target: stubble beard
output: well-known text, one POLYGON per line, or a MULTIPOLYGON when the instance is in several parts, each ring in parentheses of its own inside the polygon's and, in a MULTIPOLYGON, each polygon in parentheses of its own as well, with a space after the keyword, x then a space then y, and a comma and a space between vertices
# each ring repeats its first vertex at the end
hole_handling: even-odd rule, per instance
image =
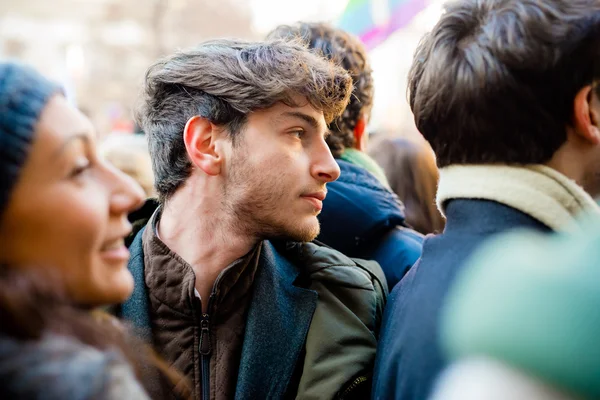
MULTIPOLYGON (((321 230, 316 215, 314 224, 305 224, 301 226, 302 222, 290 216, 288 211, 282 205, 289 199, 294 197, 289 196, 290 189, 284 184, 292 178, 284 176, 275 176, 262 169, 258 170, 249 163, 247 155, 241 153, 230 167, 228 182, 225 191, 225 200, 227 211, 232 216, 230 228, 236 230, 241 234, 255 237, 259 240, 287 240, 301 242, 309 242, 315 239, 321 230)), ((276 171, 276 166, 272 166, 271 171, 276 171)))

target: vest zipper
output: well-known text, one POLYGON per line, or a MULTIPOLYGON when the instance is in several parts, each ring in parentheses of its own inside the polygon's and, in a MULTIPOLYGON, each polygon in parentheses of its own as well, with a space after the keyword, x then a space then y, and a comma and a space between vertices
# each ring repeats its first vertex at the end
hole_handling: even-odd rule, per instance
POLYGON ((359 376, 351 382, 351 384, 343 390, 343 392, 336 397, 339 399, 344 399, 350 396, 355 389, 360 385, 364 384, 368 379, 366 376, 359 376))
POLYGON ((201 321, 201 331, 199 349, 201 360, 202 391, 202 400, 210 400, 210 356, 212 350, 210 332, 210 318, 208 314, 203 314, 201 321))
MULTIPOLYGON (((203 400, 210 400, 210 360, 212 349, 210 315, 207 313, 203 313, 200 320, 200 333, 199 350, 201 366, 201 389, 202 393, 201 398, 203 400)), ((214 293, 212 293, 209 299, 208 306, 208 310, 211 311, 214 297, 214 293)))

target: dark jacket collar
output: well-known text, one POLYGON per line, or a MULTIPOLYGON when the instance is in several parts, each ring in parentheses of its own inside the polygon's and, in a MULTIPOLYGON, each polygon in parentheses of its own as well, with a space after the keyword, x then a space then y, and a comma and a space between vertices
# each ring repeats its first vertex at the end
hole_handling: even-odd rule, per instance
POLYGON ((152 342, 151 323, 149 312, 149 304, 148 293, 145 281, 144 257, 142 239, 145 228, 142 228, 135 236, 129 248, 130 254, 130 259, 128 264, 128 268, 133 276, 134 282, 134 289, 132 295, 120 306, 119 317, 131 323, 138 334, 145 340, 150 343, 152 342))
MULTIPOLYGON (((306 337, 317 302, 317 293, 294 285, 302 272, 284 256, 286 250, 281 246, 275 246, 268 241, 264 241, 256 274, 252 298, 248 313, 235 399, 282 398, 292 389, 289 385, 297 365, 301 360, 306 337)), ((133 275, 135 282, 133 294, 120 308, 121 317, 133 324, 143 338, 151 342, 151 333, 147 287, 144 282, 144 259, 142 243, 143 227, 133 239, 130 249, 131 257, 128 267, 133 275)))
POLYGON ((301 272, 285 258, 278 251, 270 242, 265 241, 263 247, 256 277, 252 302, 249 309, 236 393, 236 399, 284 398, 286 393, 293 388, 288 387, 297 365, 301 358, 306 337, 317 302, 317 293, 293 285, 301 272))
POLYGON ((367 241, 387 232, 392 227, 405 224, 404 207, 396 195, 380 183, 378 179, 365 169, 342 160, 336 160, 340 166, 341 174, 339 179, 327 185, 328 193, 319 219, 321 223, 321 231, 318 240, 347 255, 357 255, 357 247, 364 245, 367 241))
MULTIPOLYGON (((177 254, 173 251, 157 236, 157 222, 160 218, 160 210, 157 210, 148 223, 142 238, 144 256, 145 278, 146 287, 151 291, 156 304, 165 305, 178 312, 172 315, 178 318, 183 314, 188 315, 193 321, 194 307, 196 277, 193 268, 177 254), (173 290, 174 286, 178 290, 173 290)), ((208 311, 214 318, 217 314, 221 320, 233 313, 241 313, 245 315, 247 309, 246 304, 239 304, 241 297, 248 299, 248 290, 252 287, 261 249, 260 243, 243 256, 232 262, 229 266, 222 270, 214 284, 213 291, 215 297, 213 303, 214 308, 208 311)), ((201 299, 203 303, 210 299, 201 299)))
POLYGON ((550 228, 539 221, 524 213, 516 209, 491 200, 467 199, 455 199, 447 202, 446 209, 446 226, 444 233, 454 233, 458 234, 463 233, 476 235, 493 232, 491 233, 522 227, 545 231, 550 231, 550 228))

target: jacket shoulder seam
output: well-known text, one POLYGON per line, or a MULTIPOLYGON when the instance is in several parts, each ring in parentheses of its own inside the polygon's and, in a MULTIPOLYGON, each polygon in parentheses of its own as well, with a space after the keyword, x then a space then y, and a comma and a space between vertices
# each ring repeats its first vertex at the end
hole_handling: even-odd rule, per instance
MULTIPOLYGON (((355 271, 356 271, 355 275, 358 275, 359 273, 367 279, 369 283, 370 288, 362 287, 358 287, 352 284, 344 279, 335 279, 332 283, 339 287, 346 287, 354 289, 358 289, 372 291, 376 291, 375 287, 374 282, 375 277, 371 273, 360 267, 355 264, 354 265, 342 264, 330 264, 309 272, 310 279, 317 278, 319 273, 333 267, 341 267, 355 271)), ((313 279, 318 281, 320 279, 313 279)))

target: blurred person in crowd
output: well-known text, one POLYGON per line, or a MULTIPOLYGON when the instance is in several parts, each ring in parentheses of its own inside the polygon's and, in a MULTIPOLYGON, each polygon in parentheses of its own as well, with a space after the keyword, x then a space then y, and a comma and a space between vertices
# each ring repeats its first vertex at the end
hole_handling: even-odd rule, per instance
POLYGON ((439 311, 448 289, 467 256, 486 239, 500 232, 522 227, 544 232, 580 229, 573 217, 582 212, 598 215, 599 209, 593 198, 600 190, 600 90, 595 83, 600 74, 596 64, 600 56, 600 3, 594 0, 502 1, 466 0, 447 4, 440 20, 418 47, 409 76, 410 103, 418 129, 435 151, 440 174, 436 203, 447 219, 443 234, 425 239, 422 256, 390 296, 384 319, 378 355, 374 390, 376 398, 424 399, 429 396, 433 382, 446 363, 437 342, 439 311))
POLYGON ((312 50, 346 69, 352 78, 354 87, 346 110, 329 124, 330 133, 327 142, 341 171, 340 177, 328 185, 328 195, 323 204, 323 210, 319 216, 322 231, 316 239, 349 256, 375 260, 381 265, 390 288, 394 286, 419 257, 422 245, 422 235, 407 227, 403 206, 390 189, 383 170, 366 153, 368 134, 366 129, 373 103, 373 79, 365 48, 358 38, 324 23, 302 23, 291 26, 280 26, 270 33, 269 37, 292 39, 298 38, 307 43, 312 50))
POLYGON ((382 166, 391 188, 405 205, 406 220, 409 224, 422 234, 439 233, 443 230, 445 222, 443 217, 437 208, 435 200, 439 175, 435 160, 435 156, 427 142, 402 138, 382 139, 370 152, 375 160, 382 166))
POLYGON ((154 189, 154 181, 147 141, 144 135, 138 134, 111 134, 102 142, 100 150, 105 159, 120 170, 134 179, 144 190, 147 198, 155 196, 154 189))
POLYGON ((29 68, 19 64, 0 62, 0 399, 147 399, 146 390, 162 370, 170 378, 176 378, 142 345, 128 337, 112 316, 94 317, 90 309, 125 300, 133 291, 133 278, 127 269, 128 253, 123 241, 131 228, 126 215, 143 202, 142 190, 130 179, 102 161, 96 151, 95 136, 89 121, 66 101, 60 88, 29 68))
POLYGON ((600 350, 597 344, 600 333, 600 320, 597 316, 600 303, 600 239, 599 220, 592 217, 583 231, 570 235, 564 234, 548 237, 529 232, 512 233, 487 243, 475 253, 458 275, 448 294, 448 300, 443 308, 440 329, 442 347, 453 362, 437 384, 433 400, 509 399, 514 400, 579 399, 600 399, 600 350))
POLYGON ((310 243, 319 233, 318 215, 327 192, 326 185, 338 178, 340 172, 325 141, 327 125, 344 110, 351 92, 352 80, 343 69, 308 51, 304 45, 284 41, 248 42, 233 40, 213 40, 170 56, 154 64, 146 74, 143 101, 137 117, 148 138, 159 203, 155 211, 142 217, 149 222, 132 240, 130 268, 136 280, 133 297, 122 305, 120 315, 136 324, 157 347, 160 354, 192 381, 196 399, 314 398, 364 398, 370 391, 377 335, 387 290, 383 273, 375 262, 351 259, 332 249, 310 243))

